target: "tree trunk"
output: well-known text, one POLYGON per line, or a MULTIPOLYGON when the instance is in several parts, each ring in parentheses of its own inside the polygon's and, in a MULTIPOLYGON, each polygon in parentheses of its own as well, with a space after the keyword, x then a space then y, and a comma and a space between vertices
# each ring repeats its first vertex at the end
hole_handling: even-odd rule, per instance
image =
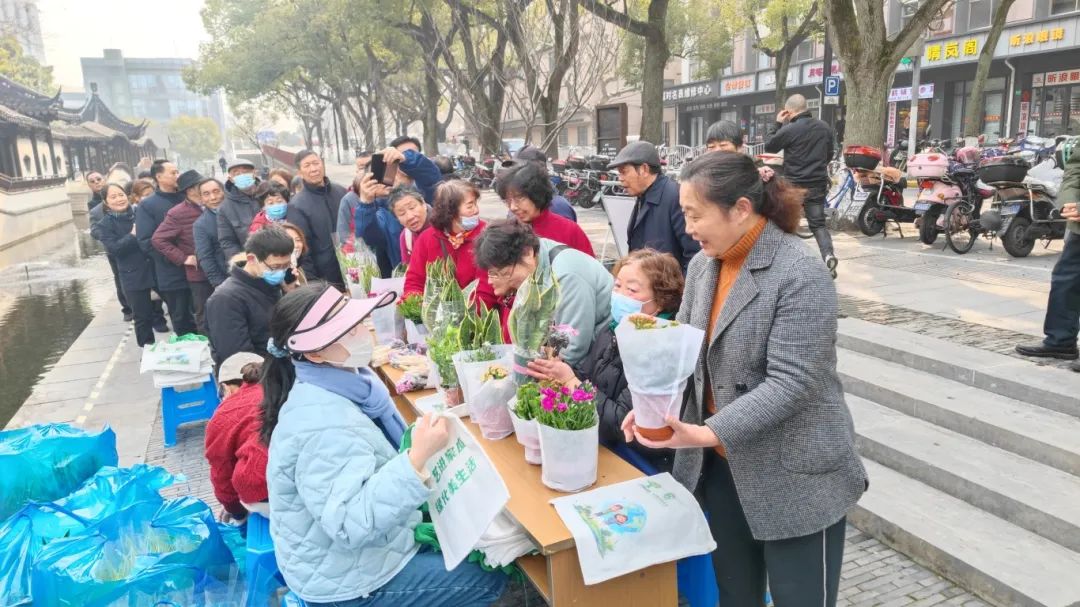
POLYGON ((642 119, 640 131, 641 140, 656 143, 661 143, 663 123, 663 80, 664 70, 670 56, 670 51, 666 37, 666 17, 668 6, 668 0, 652 0, 648 10, 650 33, 645 37, 644 64, 642 75, 642 119))
POLYGON ((376 123, 376 131, 374 135, 373 146, 374 149, 382 149, 387 141, 387 134, 385 110, 380 97, 376 97, 377 101, 374 108, 376 123))
POLYGON ((776 60, 776 65, 774 69, 775 77, 775 105, 778 111, 783 107, 786 100, 786 84, 787 74, 790 67, 792 55, 797 46, 791 46, 790 48, 786 47, 780 50, 775 58, 776 60))
MULTIPOLYGON (((981 124, 985 109, 985 87, 993 58, 993 53, 1001 34, 1006 21, 1008 12, 1015 0, 1002 0, 995 12, 990 30, 981 50, 972 90, 966 104, 963 131, 964 137, 975 137, 981 134, 982 128, 981 124)), ((1010 82, 1007 94, 1011 95, 1016 83, 1010 82)), ((1011 125, 1005 125, 1005 134, 1010 130, 1011 125)))
POLYGON ((343 150, 348 150, 350 146, 348 129, 346 117, 341 104, 335 105, 334 109, 339 130, 341 143, 340 148, 343 150))
POLYGON ((844 64, 844 75, 848 101, 845 112, 845 144, 852 144, 882 147, 886 125, 888 90, 890 81, 889 74, 876 69, 872 66, 851 66, 844 64))
MULTIPOLYGON (((548 94, 540 100, 541 117, 543 124, 543 141, 546 142, 544 149, 545 154, 550 158, 558 158, 558 137, 556 133, 560 128, 559 119, 559 109, 558 90, 554 95, 548 94)), ((558 87, 561 89, 561 79, 558 87)))
POLYGON ((430 69, 424 69, 424 112, 423 117, 424 147, 431 154, 435 154, 438 148, 439 134, 438 106, 441 98, 441 94, 436 76, 430 69))

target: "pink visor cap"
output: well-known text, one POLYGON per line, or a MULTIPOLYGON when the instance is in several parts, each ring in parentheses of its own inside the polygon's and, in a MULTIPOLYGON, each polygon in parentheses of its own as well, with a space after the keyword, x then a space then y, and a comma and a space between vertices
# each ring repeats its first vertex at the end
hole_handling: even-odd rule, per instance
POLYGON ((295 353, 316 352, 334 343, 360 323, 376 309, 389 305, 397 299, 397 294, 391 291, 374 298, 360 299, 353 299, 342 293, 332 286, 328 286, 326 290, 311 304, 288 339, 288 349, 295 353))

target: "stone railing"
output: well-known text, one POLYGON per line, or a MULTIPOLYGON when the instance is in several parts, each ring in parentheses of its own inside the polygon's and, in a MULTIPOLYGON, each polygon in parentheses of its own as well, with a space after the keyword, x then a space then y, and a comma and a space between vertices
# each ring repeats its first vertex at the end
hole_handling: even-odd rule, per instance
POLYGON ((15 193, 63 186, 67 178, 61 175, 57 176, 12 177, 4 174, 0 174, 0 192, 15 193))

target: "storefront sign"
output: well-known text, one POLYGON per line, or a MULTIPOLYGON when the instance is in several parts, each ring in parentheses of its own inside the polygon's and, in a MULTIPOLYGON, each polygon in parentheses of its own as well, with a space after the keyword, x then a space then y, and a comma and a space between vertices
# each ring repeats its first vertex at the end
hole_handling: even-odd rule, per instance
POLYGON ((754 106, 753 110, 755 115, 762 114, 771 114, 776 113, 776 109, 775 104, 769 103, 771 104, 762 104, 754 106))
POLYGON ((1018 47, 1039 44, 1056 41, 1061 41, 1065 39, 1065 27, 1055 27, 1051 29, 1043 29, 1035 31, 1020 32, 1011 34, 1008 37, 1009 47, 1018 47))
POLYGON ((1080 69, 1067 70, 1043 73, 1033 75, 1033 80, 1032 84, 1033 88, 1058 86, 1062 85, 1080 83, 1080 69))
POLYGON ((726 78, 721 81, 721 89, 720 94, 723 96, 730 96, 755 91, 755 77, 752 75, 748 76, 741 76, 726 78))
MULTIPOLYGON (((807 63, 802 66, 802 84, 808 84, 821 83, 825 74, 823 62, 807 63)), ((842 77, 839 61, 832 61, 831 75, 842 77)))
MULTIPOLYGON (((776 89, 776 75, 774 70, 758 73, 758 90, 763 91, 776 89)), ((787 71, 786 86, 788 87, 797 86, 799 73, 797 67, 792 67, 787 71)))
POLYGON ((897 102, 890 102, 888 105, 888 127, 887 132, 886 145, 892 147, 895 143, 895 130, 897 118, 897 102))
MULTIPOLYGON (((1031 128, 1027 125, 1030 111, 1030 101, 1023 101, 1020 103, 1019 118, 1020 131, 1025 131, 1031 128)), ((1010 124, 1006 126, 1009 128, 1010 124)))
MULTIPOLYGON (((911 87, 899 87, 890 90, 888 102, 911 101, 912 97, 911 87)), ((927 83, 919 85, 919 99, 929 99, 933 98, 934 92, 934 83, 927 83)))
POLYGON ((929 43, 925 45, 924 58, 927 64, 931 64, 963 58, 975 58, 979 55, 980 40, 976 38, 966 38, 962 39, 952 40, 941 43, 929 43))
POLYGON ((679 102, 715 98, 717 95, 717 84, 715 80, 690 83, 666 88, 663 92, 663 99, 664 103, 670 105, 679 102))
POLYGON ((680 107, 680 112, 687 112, 685 113, 701 111, 720 109, 721 104, 718 100, 713 102, 703 103, 680 107))

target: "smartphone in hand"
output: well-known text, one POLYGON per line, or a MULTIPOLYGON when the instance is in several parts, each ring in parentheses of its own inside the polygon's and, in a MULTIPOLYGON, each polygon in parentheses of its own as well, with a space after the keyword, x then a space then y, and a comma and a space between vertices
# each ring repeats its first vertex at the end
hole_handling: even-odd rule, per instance
POLYGON ((395 182, 398 165, 397 163, 387 164, 384 160, 384 156, 380 153, 376 153, 371 156, 369 167, 376 181, 388 186, 393 186, 395 182))

